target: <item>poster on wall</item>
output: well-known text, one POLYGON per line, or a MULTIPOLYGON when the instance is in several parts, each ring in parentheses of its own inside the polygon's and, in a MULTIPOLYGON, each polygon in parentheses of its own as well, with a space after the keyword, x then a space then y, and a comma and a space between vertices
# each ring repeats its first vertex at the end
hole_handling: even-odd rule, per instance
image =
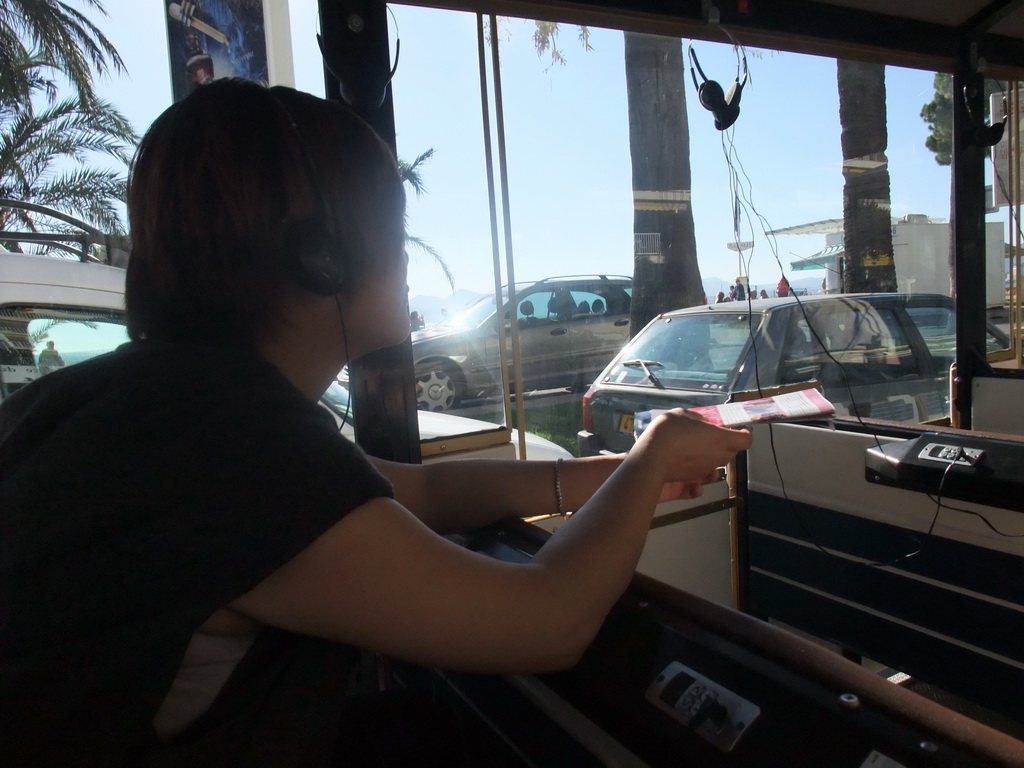
POLYGON ((166 3, 166 14, 173 98, 177 102, 199 85, 222 77, 241 77, 262 82, 269 82, 266 30, 262 0, 183 0, 166 3))

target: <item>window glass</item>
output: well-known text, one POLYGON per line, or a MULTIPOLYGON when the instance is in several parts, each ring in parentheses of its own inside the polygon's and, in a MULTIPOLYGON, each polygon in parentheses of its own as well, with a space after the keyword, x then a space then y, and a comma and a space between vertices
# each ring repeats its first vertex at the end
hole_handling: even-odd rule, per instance
MULTIPOLYGON (((953 306, 928 307, 924 306, 908 306, 907 311, 924 341, 938 365, 948 368, 955 360, 956 336, 956 318, 953 306)), ((1002 318, 1002 312, 996 312, 994 318, 995 322, 989 322, 986 329, 986 354, 1001 352, 1009 348, 1009 339, 998 323, 1002 318)))
MULTIPOLYGON (((950 174, 945 125, 951 83, 932 72, 747 47, 741 35, 732 44, 670 38, 505 17, 485 33, 486 128, 481 95, 476 18, 473 14, 395 5, 403 62, 393 79, 399 156, 407 160, 435 150, 418 168, 424 191, 409 197, 409 231, 442 257, 455 283, 451 286, 431 254, 410 249, 410 307, 426 319, 427 333, 413 340, 421 406, 502 422, 500 344, 519 343, 526 427, 577 451, 587 389, 617 379, 656 389, 645 370, 612 359, 657 314, 719 301, 737 312, 707 322, 707 350, 699 366, 692 363, 695 342, 659 327, 658 338, 678 349, 630 350, 629 357, 665 363, 650 370, 667 384, 700 382, 723 396, 746 382, 742 358, 760 309, 746 302, 781 297, 848 296, 855 293, 950 296, 950 174), (506 307, 501 319, 516 321, 515 335, 492 322, 473 337, 435 333, 494 304, 472 304, 493 291, 494 249, 498 249, 499 284, 517 283, 516 309, 506 307), (734 92, 733 110, 708 110, 697 91, 710 80, 734 92), (495 241, 488 185, 487 139, 492 157, 495 241), (437 109, 437 83, 444 83, 445 109, 437 109), (497 110, 495 81, 501 77, 501 111, 497 110), (498 163, 503 145, 508 166, 498 163)), ((919 340, 900 309, 852 310, 840 302, 835 310, 821 309, 795 326, 805 341, 781 359, 782 339, 765 339, 766 381, 802 381, 815 374, 837 386, 887 387, 849 398, 851 413, 918 420, 948 417, 948 398, 935 380, 926 392, 913 383, 948 371, 955 342, 939 317, 922 320, 919 340)), ((986 300, 995 330, 989 347, 999 346, 1006 269, 1006 207, 991 214, 986 227, 986 300)))
POLYGON ((19 387, 44 375, 110 351, 128 340, 127 333, 120 315, 83 309, 40 307, 7 307, 0 308, 0 393, 5 396, 19 387))
POLYGON ((953 307, 908 307, 907 311, 937 364, 948 369, 955 360, 956 336, 956 319, 953 307))

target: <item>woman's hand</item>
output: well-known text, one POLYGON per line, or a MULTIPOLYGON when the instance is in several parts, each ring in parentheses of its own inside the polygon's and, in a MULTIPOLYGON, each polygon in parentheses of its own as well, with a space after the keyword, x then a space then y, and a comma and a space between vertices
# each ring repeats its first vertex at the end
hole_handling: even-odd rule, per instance
POLYGON ((728 464, 738 452, 749 448, 752 441, 751 431, 744 429, 731 429, 714 425, 682 409, 674 409, 663 414, 650 425, 637 442, 632 452, 640 453, 644 459, 661 466, 665 482, 660 499, 662 501, 673 498, 694 498, 702 492, 701 484, 715 480, 717 468, 728 464))

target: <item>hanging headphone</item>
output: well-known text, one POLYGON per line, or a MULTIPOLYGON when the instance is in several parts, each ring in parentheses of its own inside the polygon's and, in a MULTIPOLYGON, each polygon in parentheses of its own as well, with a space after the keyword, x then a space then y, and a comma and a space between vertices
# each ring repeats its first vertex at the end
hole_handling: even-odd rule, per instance
POLYGON ((983 118, 976 117, 971 108, 971 103, 968 92, 968 86, 965 85, 963 94, 964 104, 971 124, 968 128, 968 143, 981 148, 991 147, 999 143, 1003 135, 1006 121, 1005 116, 1006 105, 1004 96, 1003 103, 1004 119, 1000 122, 994 122, 996 116, 992 115, 992 124, 986 124, 983 118))
POLYGON ((702 69, 691 43, 688 49, 692 64, 690 71, 701 105, 713 113, 715 129, 723 131, 734 125, 739 115, 742 90, 748 79, 747 65, 745 51, 742 56, 742 80, 739 75, 726 94, 718 82, 708 79, 702 69), (703 82, 698 84, 696 72, 699 72, 703 82))
POLYGON ((319 214, 312 218, 291 222, 285 226, 284 246, 295 251, 296 257, 292 264, 291 279, 301 287, 322 296, 337 295, 347 279, 348 248, 346 242, 337 229, 335 216, 329 203, 314 163, 308 152, 302 135, 291 113, 281 99, 268 90, 268 94, 280 113, 294 145, 302 161, 309 184, 320 208, 319 214))

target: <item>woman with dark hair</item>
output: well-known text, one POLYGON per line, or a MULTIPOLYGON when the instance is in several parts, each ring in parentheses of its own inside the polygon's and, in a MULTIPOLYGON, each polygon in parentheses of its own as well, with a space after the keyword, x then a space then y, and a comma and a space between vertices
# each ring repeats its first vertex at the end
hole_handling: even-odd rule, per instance
POLYGON ((702 482, 751 442, 748 431, 721 429, 676 410, 651 425, 629 454, 556 463, 476 460, 417 466, 374 460, 344 438, 316 401, 346 362, 401 341, 409 334, 401 179, 389 147, 345 107, 294 91, 239 81, 215 81, 166 110, 143 139, 132 169, 128 201, 133 246, 125 300, 131 342, 108 355, 51 373, 15 393, 0 406, 0 601, 5 607, 0 636, 0 765, 309 766, 358 763, 356 745, 336 739, 345 722, 345 685, 361 648, 429 665, 480 671, 541 671, 572 665, 632 577, 658 499, 699 496, 702 482), (462 549, 437 533, 471 529, 506 517, 579 510, 527 565, 500 563, 462 549), (44 498, 32 490, 58 467, 62 483, 44 498))

